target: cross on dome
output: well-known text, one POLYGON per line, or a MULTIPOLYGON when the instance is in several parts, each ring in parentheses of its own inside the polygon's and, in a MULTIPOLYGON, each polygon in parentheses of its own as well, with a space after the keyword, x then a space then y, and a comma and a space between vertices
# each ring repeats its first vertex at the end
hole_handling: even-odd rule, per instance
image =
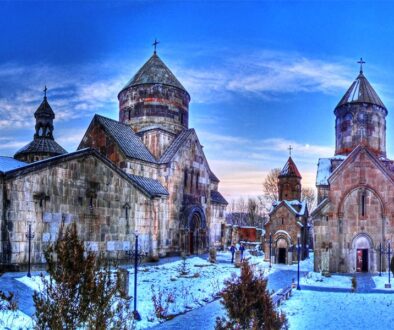
POLYGON ((356 63, 360 64, 360 73, 363 73, 363 64, 367 63, 362 59, 362 56, 359 61, 356 63))
POLYGON ((45 87, 43 91, 44 93, 44 98, 48 97, 47 96, 47 88, 45 84, 45 87))
POLYGON ((288 149, 289 151, 289 155, 291 158, 291 153, 293 149, 291 145, 290 144, 288 149))
POLYGON ((157 45, 161 42, 157 41, 156 37, 155 40, 153 44, 152 44, 154 47, 154 54, 156 54, 157 45))

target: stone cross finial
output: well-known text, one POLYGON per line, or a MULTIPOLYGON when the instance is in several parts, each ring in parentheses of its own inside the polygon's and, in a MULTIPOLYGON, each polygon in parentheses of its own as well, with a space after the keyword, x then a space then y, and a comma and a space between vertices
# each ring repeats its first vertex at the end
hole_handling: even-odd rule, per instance
POLYGON ((43 91, 44 91, 44 98, 48 97, 47 96, 47 88, 45 84, 45 87, 43 91))
POLYGON ((157 45, 161 42, 157 41, 156 37, 155 40, 153 44, 152 44, 154 47, 154 54, 156 54, 157 45))
POLYGON ((367 63, 364 61, 363 62, 362 56, 359 61, 356 63, 360 64, 360 73, 363 73, 363 64, 367 63))
POLYGON ((291 153, 293 149, 291 145, 290 144, 288 149, 289 151, 289 155, 291 158, 291 153))

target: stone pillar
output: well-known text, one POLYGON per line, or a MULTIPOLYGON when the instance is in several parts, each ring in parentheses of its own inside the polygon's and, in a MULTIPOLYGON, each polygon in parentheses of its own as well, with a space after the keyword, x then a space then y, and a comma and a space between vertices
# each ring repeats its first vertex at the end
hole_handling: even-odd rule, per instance
POLYGON ((241 251, 237 250, 236 252, 235 250, 235 267, 237 267, 237 268, 241 266, 241 251))
POLYGON ((237 244, 239 241, 239 227, 236 225, 233 226, 232 235, 232 242, 233 244, 237 244))
POLYGON ((129 274, 127 270, 128 269, 120 268, 119 267, 117 275, 119 282, 119 289, 122 295, 123 295, 127 297, 129 296, 129 274))
POLYGON ((223 245, 225 250, 231 245, 232 239, 232 232, 233 230, 232 225, 226 224, 225 228, 225 232, 223 245))

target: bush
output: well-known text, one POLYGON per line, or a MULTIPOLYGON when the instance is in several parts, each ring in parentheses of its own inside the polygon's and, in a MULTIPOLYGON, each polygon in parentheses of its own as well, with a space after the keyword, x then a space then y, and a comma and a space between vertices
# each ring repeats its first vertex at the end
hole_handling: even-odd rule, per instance
POLYGON ((215 327, 217 330, 232 329, 249 329, 258 330, 262 329, 273 330, 281 329, 287 327, 287 321, 285 315, 277 311, 274 306, 267 288, 267 280, 263 278, 261 274, 255 274, 253 270, 247 262, 243 262, 241 268, 241 275, 238 277, 233 274, 232 278, 225 281, 225 287, 219 295, 223 298, 222 302, 227 312, 228 320, 217 318, 215 327))
POLYGON ((111 268, 111 264, 92 252, 85 251, 83 242, 78 238, 76 224, 74 223, 63 232, 63 227, 61 227, 58 240, 45 250, 45 256, 49 278, 42 276, 43 286, 42 292, 35 292, 33 298, 36 310, 35 316, 38 329, 75 329, 79 328, 94 329, 130 329, 132 321, 132 314, 130 310, 130 298, 123 295, 120 289, 119 278, 111 268))
POLYGON ((8 295, 4 292, 0 290, 0 311, 3 311, 8 310, 13 311, 17 310, 18 307, 16 302, 14 299, 14 294, 11 292, 8 293, 8 295))

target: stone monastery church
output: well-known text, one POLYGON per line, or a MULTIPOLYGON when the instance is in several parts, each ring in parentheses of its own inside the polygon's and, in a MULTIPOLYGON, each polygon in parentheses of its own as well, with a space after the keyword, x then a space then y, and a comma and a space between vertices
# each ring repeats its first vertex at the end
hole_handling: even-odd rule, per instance
POLYGON ((311 214, 314 226, 315 271, 330 272, 377 272, 381 267, 387 267, 386 257, 380 257, 380 247, 387 248, 388 242, 393 242, 394 226, 394 161, 386 158, 386 118, 388 111, 384 104, 366 78, 361 67, 359 75, 339 102, 334 111, 336 118, 335 128, 336 134, 335 156, 319 159, 316 184, 318 192, 318 206, 311 214))
POLYGON ((28 260, 28 245, 26 234, 30 225, 34 236, 32 243, 32 263, 44 263, 43 250, 48 243, 55 240, 61 224, 76 223, 79 233, 89 249, 106 253, 107 257, 125 258, 138 231, 142 249, 152 257, 157 257, 184 252, 191 254, 206 250, 210 246, 221 240, 221 227, 224 222, 224 213, 227 203, 218 190, 219 180, 210 169, 195 130, 188 125, 190 95, 155 52, 118 94, 119 106, 119 121, 98 115, 94 116, 76 152, 67 153, 55 140, 53 132, 55 115, 46 95, 34 115, 36 122, 33 141, 15 153, 14 158, 0 156, 0 265, 16 268, 28 260))

